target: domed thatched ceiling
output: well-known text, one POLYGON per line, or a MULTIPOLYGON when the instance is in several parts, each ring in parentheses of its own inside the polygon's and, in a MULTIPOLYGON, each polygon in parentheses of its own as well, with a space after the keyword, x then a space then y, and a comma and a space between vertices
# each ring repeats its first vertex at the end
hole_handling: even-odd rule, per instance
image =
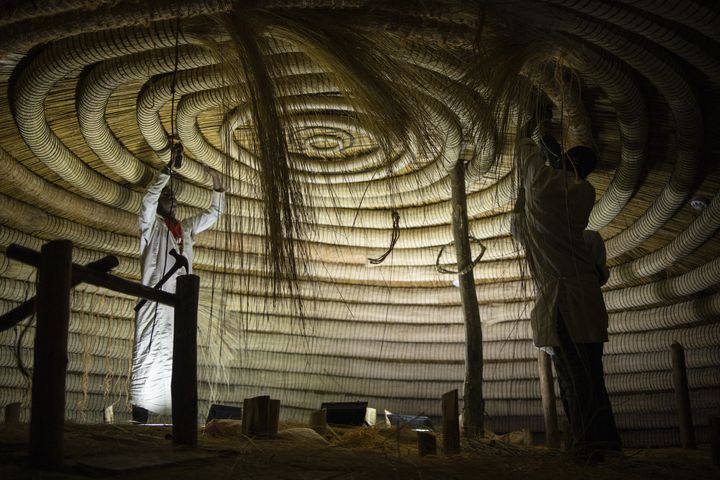
MULTIPOLYGON (((544 0, 505 2, 422 1, 275 1, 265 2, 197 1, 68 0, 39 2, 6 1, 0 13, 0 116, 0 250, 15 242, 36 249, 49 239, 72 239, 79 264, 110 254, 120 257, 119 276, 140 279, 137 217, 144 188, 169 159, 169 134, 177 135, 188 158, 176 178, 181 218, 209 205, 211 184, 200 163, 222 171, 228 192, 226 213, 213 230, 198 237, 194 265, 202 280, 201 412, 210 401, 230 402, 264 392, 281 399, 287 417, 303 418, 325 400, 368 399, 372 406, 410 414, 439 414, 439 395, 462 384, 465 337, 459 292, 435 265, 456 262, 450 248, 438 255, 453 240, 449 170, 458 160, 466 163, 470 233, 488 249, 474 270, 484 337, 486 409, 493 429, 542 428, 537 372, 528 321, 532 300, 519 247, 509 238, 509 214, 514 198, 513 127, 481 123, 492 65, 478 61, 486 45, 514 52, 537 47, 518 71, 553 113, 545 128, 563 137, 564 145, 593 144, 600 154, 599 168, 590 178, 598 193, 590 225, 605 237, 612 274, 604 295, 610 314, 611 339, 606 348, 606 378, 621 429, 629 444, 674 442, 669 345, 676 340, 686 345, 696 422, 704 428, 709 413, 720 406, 720 303, 718 131, 716 118, 720 113, 720 7, 713 1, 544 0), (243 32, 256 34, 279 113, 289 166, 289 203, 267 203, 268 172, 253 120, 259 118, 246 84, 251 82, 227 49, 243 32), (292 247, 299 261, 295 300, 271 280, 287 274, 292 247), (273 233, 295 238, 294 246, 267 244, 270 218, 296 221, 273 233), (368 264, 388 250, 393 232, 392 210, 400 214, 400 238, 382 264, 368 264), (704 210, 694 210, 688 201, 696 196, 708 202, 704 210)), ((74 293, 70 344, 69 417, 97 421, 107 404, 123 409, 133 324, 132 298, 81 286, 74 293)), ((1 256, 0 295, 3 312, 33 293, 33 270, 1 256)), ((0 334, 0 404, 28 399, 27 385, 14 366, 13 332, 0 334)), ((26 335, 22 357, 31 359, 31 335, 26 335)))

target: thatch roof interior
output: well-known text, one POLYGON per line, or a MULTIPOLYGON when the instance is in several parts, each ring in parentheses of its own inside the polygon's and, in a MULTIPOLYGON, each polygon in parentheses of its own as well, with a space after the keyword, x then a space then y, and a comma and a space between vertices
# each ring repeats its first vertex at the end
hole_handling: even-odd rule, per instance
MULTIPOLYGON (((509 236, 509 215, 517 187, 515 146, 529 117, 541 109, 552 113, 543 125, 568 147, 583 144, 596 147, 601 163, 589 179, 598 192, 590 226, 605 238, 612 277, 604 290, 610 317, 610 340, 605 349, 606 379, 623 437, 628 444, 677 444, 669 348, 675 340, 685 345, 695 418, 701 440, 707 432, 707 418, 720 409, 720 238, 716 235, 720 220, 717 117, 720 112, 720 7, 713 2, 521 0, 516 2, 410 1, 282 1, 245 3, 220 0, 163 2, 69 0, 40 2, 7 1, 0 10, 0 242, 2 252, 11 242, 37 249, 49 239, 72 239, 75 262, 85 263, 111 253, 120 257, 119 276, 140 279, 137 218, 142 192, 169 157, 169 136, 174 133, 184 147, 186 162, 175 178, 181 218, 210 205, 210 180, 199 166, 201 162, 222 172, 227 191, 227 211, 213 229, 198 238, 194 266, 201 279, 200 409, 264 393, 282 400, 284 417, 302 420, 324 400, 366 399, 375 407, 403 413, 439 415, 439 395, 463 384, 464 320, 454 277, 435 268, 456 266, 452 243, 449 169, 464 162, 471 234, 488 249, 474 270, 483 334, 486 412, 490 428, 503 432, 526 427, 542 431, 542 409, 529 323, 533 294, 522 250, 509 236), (367 262, 386 253, 393 233, 392 210, 399 213, 400 237, 381 265, 367 262), (707 207, 697 211, 689 200, 703 199, 707 207)), ((104 406, 115 404, 117 418, 129 415, 126 392, 133 324, 133 298, 82 285, 73 293, 68 382, 68 418, 100 422, 104 406)), ((18 330, 0 333, 0 405, 29 399, 29 385, 14 364, 18 330)), ((34 293, 34 270, 0 256, 0 312, 8 310, 34 293)), ((20 338, 22 361, 32 363, 32 333, 20 338)))

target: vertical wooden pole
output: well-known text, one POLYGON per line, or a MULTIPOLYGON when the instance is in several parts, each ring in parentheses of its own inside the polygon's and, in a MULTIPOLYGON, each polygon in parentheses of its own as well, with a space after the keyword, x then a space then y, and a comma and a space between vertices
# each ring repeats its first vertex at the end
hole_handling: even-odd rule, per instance
POLYGON ((241 426, 241 432, 245 435, 250 435, 252 427, 256 421, 256 409, 257 401, 252 398, 245 398, 243 401, 242 419, 241 426))
POLYGON ((457 261, 459 285, 464 316, 466 338, 465 375, 463 398, 463 411, 464 431, 466 436, 473 436, 482 435, 483 431, 484 402, 482 393, 483 373, 483 356, 481 323, 474 281, 474 275, 471 267, 472 257, 470 245, 465 183, 465 168, 462 161, 458 161, 450 173, 452 193, 452 217, 453 235, 457 261))
POLYGON ((712 461, 714 465, 720 467, 720 417, 711 417, 709 420, 710 433, 711 441, 711 447, 712 461))
POLYGON ((199 292, 199 277, 195 275, 184 275, 177 278, 176 301, 174 319, 173 363, 171 387, 173 430, 173 444, 197 446, 197 419, 198 415, 197 394, 197 315, 199 292))
POLYGON ((679 421, 680 436, 682 447, 688 449, 695 449, 696 445, 694 429, 692 422, 692 415, 687 378, 684 348, 676 342, 671 345, 673 372, 673 381, 678 411, 679 421))
POLYGON ((443 431, 443 450, 446 455, 457 454, 460 450, 460 437, 458 413, 458 390, 453 390, 443 394, 442 399, 443 431))
MULTIPOLYGON (((277 435, 280 405, 280 400, 271 398, 266 395, 250 398, 244 400, 244 410, 242 422, 242 432, 246 435, 277 435)), ((322 409, 321 412, 326 412, 322 409)))
POLYGON ((49 242, 42 247, 40 265, 38 269, 37 311, 37 323, 34 350, 30 436, 30 462, 32 466, 45 469, 56 469, 62 466, 63 456, 63 438, 65 403, 65 390, 67 359, 67 346, 70 311, 70 293, 72 278, 72 245, 70 241, 59 240, 49 242))
POLYGON ((436 438, 434 434, 430 432, 423 432, 417 431, 417 438, 418 452, 419 456, 436 455, 437 451, 437 447, 436 438))
POLYGON ((5 406, 4 413, 4 423, 9 424, 15 424, 20 423, 21 402, 14 402, 5 406))
POLYGON ((566 452, 572 452, 574 448, 574 437, 571 425, 567 420, 564 420, 562 425, 563 439, 563 450, 566 452))
POLYGON ((310 417, 310 427, 318 433, 322 435, 326 434, 327 428, 327 422, 326 417, 327 411, 326 409, 322 409, 311 412, 310 417))
POLYGON ((277 435, 279 426, 280 400, 278 399, 270 399, 268 403, 267 428, 266 433, 271 436, 277 435))
POLYGON ((542 350, 538 350, 538 364, 545 429, 546 440, 545 441, 547 447, 552 448, 560 448, 560 435, 558 427, 558 423, 555 392, 552 371, 552 362, 550 356, 542 350))

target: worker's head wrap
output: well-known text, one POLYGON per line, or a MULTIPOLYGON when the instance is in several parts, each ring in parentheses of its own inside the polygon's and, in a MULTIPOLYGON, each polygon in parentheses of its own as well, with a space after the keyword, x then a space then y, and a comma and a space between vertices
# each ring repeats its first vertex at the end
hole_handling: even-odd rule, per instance
POLYGON ((563 157, 568 168, 572 168, 573 166, 580 178, 584 179, 596 168, 597 158, 595 153, 591 148, 583 146, 576 146, 567 151, 563 157))
POLYGON ((174 217, 177 204, 173 189, 168 185, 162 189, 160 197, 158 201, 158 205, 157 209, 158 213, 164 216, 174 217))

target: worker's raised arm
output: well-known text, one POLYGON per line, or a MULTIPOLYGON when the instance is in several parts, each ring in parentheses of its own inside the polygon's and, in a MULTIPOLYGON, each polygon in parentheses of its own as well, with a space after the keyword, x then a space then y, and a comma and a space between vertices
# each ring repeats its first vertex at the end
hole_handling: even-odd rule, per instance
POLYGON ((166 165, 158 174, 151 185, 147 189, 143 197, 142 204, 139 216, 139 224, 142 235, 150 228, 155 219, 159 198, 163 188, 166 186, 170 178, 170 171, 166 165))
POLYGON ((211 227, 217 220, 224 210, 224 190, 220 173, 206 165, 202 165, 205 171, 211 177, 213 185, 213 189, 211 206, 200 214, 188 219, 187 223, 189 224, 192 237, 211 227))

